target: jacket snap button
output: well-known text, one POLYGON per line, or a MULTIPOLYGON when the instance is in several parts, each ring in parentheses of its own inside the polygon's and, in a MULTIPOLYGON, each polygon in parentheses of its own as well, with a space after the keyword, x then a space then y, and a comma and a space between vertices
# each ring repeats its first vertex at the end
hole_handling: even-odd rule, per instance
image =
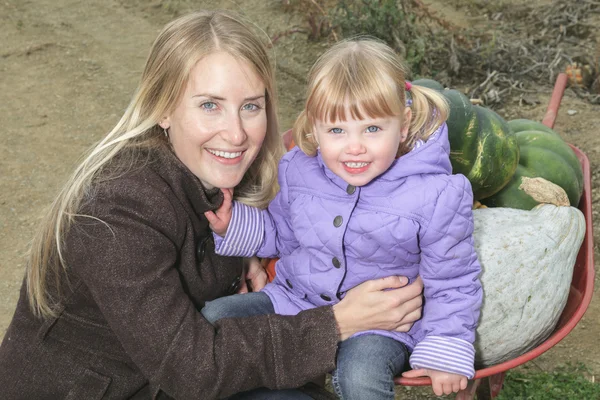
POLYGON ((340 227, 342 225, 343 221, 343 220, 342 216, 339 216, 339 215, 335 217, 333 223, 335 227, 340 227))
POLYGON ((339 300, 341 300, 345 293, 346 292, 338 292, 336 295, 339 300))
POLYGON ((320 296, 323 300, 327 301, 331 301, 331 298, 328 296, 324 294, 321 294, 320 296))
POLYGON ((352 185, 348 185, 346 190, 349 195, 355 194, 354 193, 356 189, 356 187, 352 185))
POLYGON ((202 238, 198 244, 196 249, 197 261, 199 263, 203 261, 205 254, 206 244, 209 238, 209 236, 205 236, 207 237, 202 238))
POLYGON ((332 263, 335 268, 340 268, 341 264, 339 260, 335 257, 332 259, 332 263))
POLYGON ((293 289, 293 286, 289 279, 286 279, 286 283, 290 289, 293 289))
POLYGON ((241 278, 240 276, 239 276, 234 279, 229 288, 229 294, 235 294, 238 290, 240 286, 241 278))

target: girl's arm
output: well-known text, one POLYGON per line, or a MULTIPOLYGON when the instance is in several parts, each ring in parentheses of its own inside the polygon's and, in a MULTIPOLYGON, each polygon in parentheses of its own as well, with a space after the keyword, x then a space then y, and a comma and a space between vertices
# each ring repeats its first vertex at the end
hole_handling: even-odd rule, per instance
POLYGON ((226 230, 227 234, 222 238, 218 235, 214 235, 217 254, 229 256, 243 256, 248 257, 254 255, 267 258, 278 257, 292 252, 299 245, 291 227, 287 175, 287 168, 293 160, 293 153, 287 153, 282 159, 279 165, 278 181, 280 189, 276 196, 271 202, 266 210, 262 210, 234 201, 229 226, 226 230))
POLYGON ((440 371, 439 370, 423 369, 419 369, 415 370, 410 370, 403 373, 402 377, 413 378, 424 376, 430 377, 432 384, 432 389, 437 396, 447 395, 458 392, 467 388, 468 382, 467 377, 463 375, 440 371))
POLYGON ((430 221, 420 236, 421 256, 420 276, 423 278, 425 302, 421 327, 425 334, 425 338, 417 344, 410 358, 410 364, 413 369, 429 369, 448 372, 472 378, 474 374, 474 346, 475 334, 482 298, 481 284, 478 278, 481 270, 474 247, 473 237, 472 190, 469 181, 462 175, 452 175, 440 194, 432 212, 430 221))
POLYGON ((221 237, 225 237, 232 219, 232 206, 233 189, 221 189, 223 196, 223 201, 220 207, 215 211, 207 211, 203 214, 209 222, 210 229, 217 235, 221 237))

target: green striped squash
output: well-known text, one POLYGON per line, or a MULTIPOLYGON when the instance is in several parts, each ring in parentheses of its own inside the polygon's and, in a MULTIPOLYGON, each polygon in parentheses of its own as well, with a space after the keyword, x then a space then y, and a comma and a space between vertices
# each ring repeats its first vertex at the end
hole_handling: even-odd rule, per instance
POLYGON ((550 133, 559 136, 557 132, 543 124, 539 122, 526 119, 516 119, 507 122, 509 126, 515 133, 523 131, 540 131, 550 133))
POLYGON ((473 189, 474 199, 479 200, 491 196, 499 191, 509 182, 516 170, 519 158, 519 149, 515 136, 510 127, 503 118, 493 111, 487 108, 471 104, 469 98, 457 90, 449 89, 442 90, 443 86, 435 81, 429 79, 415 80, 413 85, 419 85, 437 90, 443 95, 449 104, 450 112, 447 122, 451 152, 450 157, 454 173, 464 174, 469 180, 473 189))
POLYGON ((581 165, 576 155, 567 143, 553 130, 536 122, 523 120, 516 120, 508 123, 516 129, 524 129, 516 132, 516 136, 520 151, 519 165, 511 181, 498 193, 480 201, 488 207, 506 207, 529 210, 539 204, 529 196, 519 189, 523 177, 540 177, 548 180, 563 188, 567 194, 571 206, 577 207, 583 191, 583 173, 581 165))
POLYGON ((463 94, 455 90, 444 90, 442 93, 450 105, 450 115, 447 122, 449 130, 449 136, 451 151, 450 157, 454 173, 464 174, 469 180, 473 188, 474 199, 479 200, 490 196, 501 190, 511 179, 517 167, 519 156, 519 150, 515 136, 503 118, 493 111, 487 108, 471 104, 470 100, 463 94))

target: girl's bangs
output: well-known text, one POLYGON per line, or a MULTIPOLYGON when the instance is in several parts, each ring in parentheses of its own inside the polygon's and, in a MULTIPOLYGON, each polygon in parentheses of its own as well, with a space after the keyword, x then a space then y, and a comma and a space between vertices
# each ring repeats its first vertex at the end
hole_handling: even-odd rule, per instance
POLYGON ((338 121, 345 121, 350 118, 358 120, 369 118, 382 118, 403 115, 404 105, 397 90, 397 85, 388 78, 381 76, 353 76, 349 77, 346 73, 343 79, 336 79, 330 76, 317 82, 307 102, 307 112, 312 121, 319 120, 331 123, 338 121))

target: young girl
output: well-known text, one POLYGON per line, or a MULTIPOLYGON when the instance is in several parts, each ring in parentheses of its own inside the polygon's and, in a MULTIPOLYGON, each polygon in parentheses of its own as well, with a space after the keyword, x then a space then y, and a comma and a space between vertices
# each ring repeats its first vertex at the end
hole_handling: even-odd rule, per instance
POLYGON ((279 193, 264 212, 231 200, 231 191, 225 190, 225 204, 215 213, 206 213, 216 237, 217 253, 224 255, 279 257, 275 279, 260 292, 222 298, 207 304, 202 314, 212 322, 219 318, 268 313, 291 315, 313 307, 339 302, 349 289, 366 280, 400 274, 413 280, 420 276, 425 284, 423 318, 407 333, 385 330, 361 332, 340 343, 336 370, 332 372, 334 390, 343 399, 394 399, 393 377, 403 371, 409 354, 412 371, 405 372, 404 377, 430 376, 436 396, 463 390, 474 375, 474 338, 483 293, 479 280, 480 267, 473 245, 472 191, 469 181, 462 175, 451 175, 446 118, 449 110, 442 97, 433 90, 413 86, 405 81, 406 69, 391 48, 375 40, 361 39, 338 43, 318 59, 310 72, 306 105, 294 127, 294 140, 297 146, 285 155, 279 165, 279 193))

